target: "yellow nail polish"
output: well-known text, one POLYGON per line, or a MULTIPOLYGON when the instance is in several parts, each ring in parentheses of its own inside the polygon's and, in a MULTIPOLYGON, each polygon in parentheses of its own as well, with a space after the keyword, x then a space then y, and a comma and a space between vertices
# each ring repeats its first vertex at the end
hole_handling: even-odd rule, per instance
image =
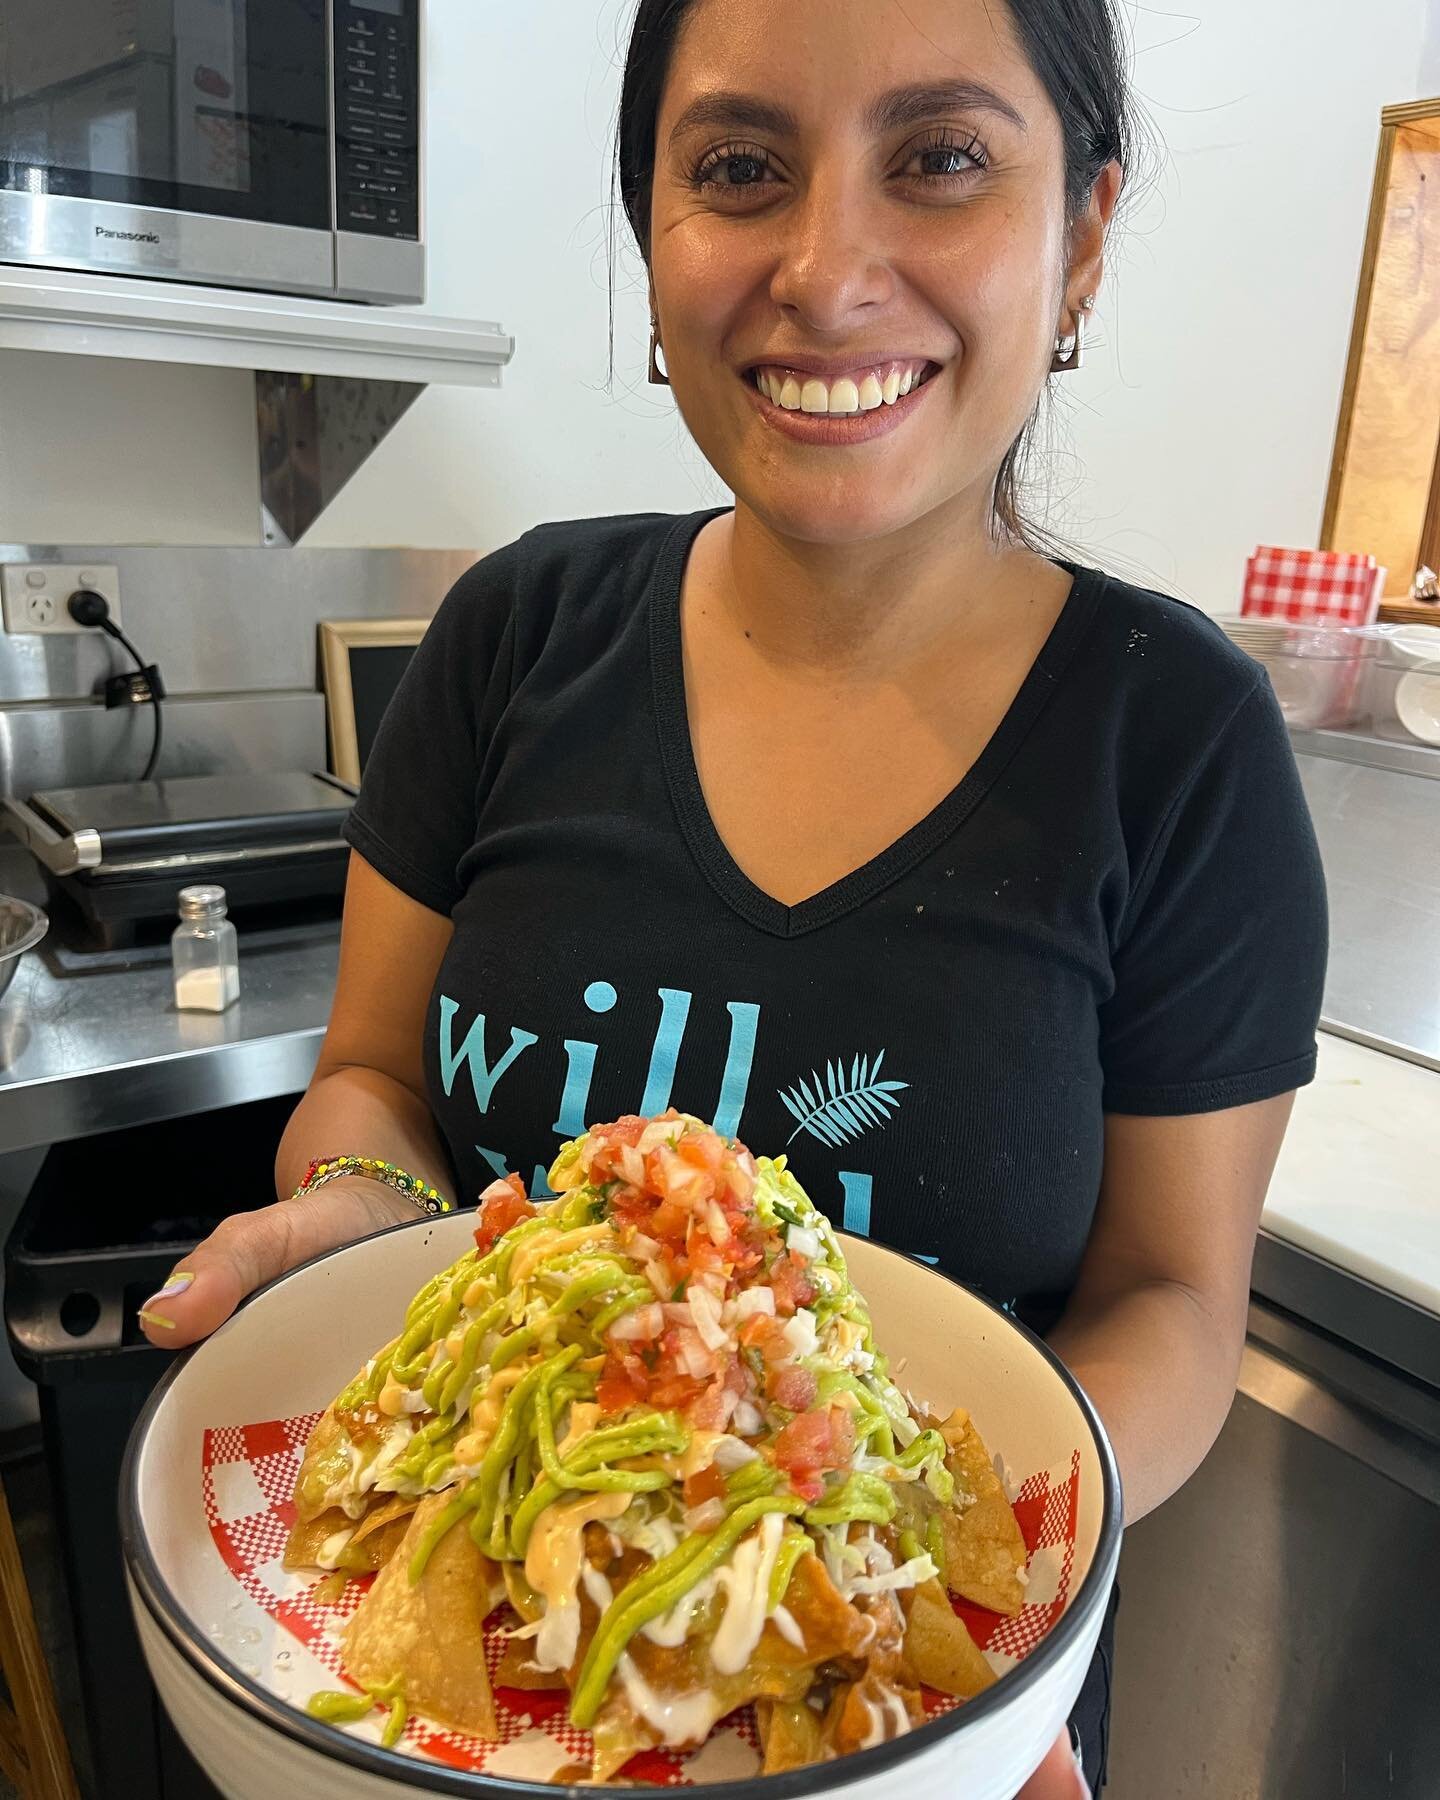
POLYGON ((176 1322, 166 1316, 144 1309, 140 1309, 137 1316, 141 1321, 163 1329, 172 1330, 176 1329, 176 1322))

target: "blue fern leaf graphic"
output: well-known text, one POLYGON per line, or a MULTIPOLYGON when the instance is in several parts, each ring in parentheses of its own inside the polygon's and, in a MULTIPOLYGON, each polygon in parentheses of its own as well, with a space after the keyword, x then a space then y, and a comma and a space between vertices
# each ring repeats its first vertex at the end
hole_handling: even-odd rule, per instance
POLYGON ((834 1149, 861 1137, 868 1129, 884 1127, 901 1105, 898 1096, 909 1088, 907 1083, 892 1079, 878 1079, 885 1052, 881 1049, 874 1057, 855 1055, 850 1062, 848 1077, 844 1058, 826 1060, 824 1081, 813 1067, 808 1082, 803 1076, 788 1090, 778 1090, 780 1100, 797 1123, 789 1143, 803 1132, 834 1149))
POLYGON ((804 1120, 806 1115, 804 1109, 797 1100, 783 1090, 779 1090, 779 1096, 785 1106, 792 1116, 803 1125, 804 1120))

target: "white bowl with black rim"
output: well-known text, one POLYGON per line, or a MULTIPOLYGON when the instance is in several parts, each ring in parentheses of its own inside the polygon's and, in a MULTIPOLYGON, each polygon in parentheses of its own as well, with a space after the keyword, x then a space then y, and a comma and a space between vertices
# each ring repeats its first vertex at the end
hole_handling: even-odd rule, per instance
MULTIPOLYGON (((455 1215, 398 1227, 301 1266, 259 1292, 207 1342, 176 1359, 135 1426, 121 1483, 122 1536, 132 1603, 144 1653, 162 1700, 191 1752, 227 1800, 271 1800, 281 1792, 316 1800, 391 1800, 413 1794, 581 1800, 597 1790, 526 1777, 534 1733, 526 1733, 478 1772, 380 1745, 370 1725, 343 1731, 315 1721, 302 1710, 309 1693, 337 1681, 275 1614, 272 1598, 284 1521, 274 1504, 298 1455, 298 1433, 247 1429, 320 1412, 383 1340, 421 1286, 469 1245, 472 1219, 455 1215)), ((693 1792, 720 1800, 793 1800, 820 1794, 863 1800, 1011 1800, 1063 1727, 1096 1649, 1119 1558, 1122 1510, 1115 1460, 1092 1406, 1052 1352, 1019 1323, 949 1278, 868 1240, 842 1238, 854 1281, 869 1303, 876 1335, 904 1387, 939 1413, 966 1406, 989 1446, 1022 1481, 1028 1478, 1032 1522, 1043 1511, 1045 1546, 1032 1554, 1026 1615, 999 1628, 990 1648, 997 1653, 1039 1639, 986 1693, 892 1742, 834 1762, 766 1778, 702 1751, 685 1769, 693 1792)))

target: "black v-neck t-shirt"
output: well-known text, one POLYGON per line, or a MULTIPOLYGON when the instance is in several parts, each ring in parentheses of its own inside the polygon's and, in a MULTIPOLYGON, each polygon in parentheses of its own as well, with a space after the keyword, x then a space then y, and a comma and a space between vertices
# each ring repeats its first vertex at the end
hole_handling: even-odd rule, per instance
POLYGON ((785 906, 747 880, 717 836, 697 777, 686 713, 680 623, 681 575, 705 515, 594 520, 542 527, 475 566, 444 602, 386 714, 349 827, 350 842, 383 877, 455 926, 428 1010, 424 1050, 430 1098, 465 1197, 512 1169, 539 1191, 558 1145, 598 1120, 677 1105, 770 1155, 784 1150, 802 1183, 835 1222, 934 1262, 1046 1330, 1074 1285, 1100 1191, 1104 1114, 1189 1115, 1265 1100, 1311 1080, 1327 938, 1323 876, 1284 725, 1265 675, 1196 610, 1084 569, 1020 693, 970 772, 934 810, 871 862, 800 905, 785 906))

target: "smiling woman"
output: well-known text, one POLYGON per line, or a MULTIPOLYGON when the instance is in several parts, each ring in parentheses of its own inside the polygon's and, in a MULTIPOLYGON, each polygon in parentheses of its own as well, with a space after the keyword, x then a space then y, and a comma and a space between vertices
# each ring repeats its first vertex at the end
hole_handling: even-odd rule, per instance
MULTIPOLYGON (((685 216, 757 223, 794 241, 801 190, 816 187, 809 160, 823 144, 846 155, 858 193, 818 193, 817 205, 842 204, 847 231, 869 251, 874 274, 897 257, 936 262, 929 287, 962 257, 971 260, 970 287, 990 294, 1006 314, 1004 335, 985 320, 985 346, 1011 391, 993 396, 995 425, 1013 428, 995 467, 982 468, 996 524, 1017 541, 1027 537, 1015 493, 1027 434, 1016 418, 1033 422, 1045 372, 1067 344, 1081 340, 1101 275, 1104 238, 1132 152, 1134 131, 1120 38, 1108 0, 1072 8, 1059 0, 1019 0, 1007 10, 968 0, 893 6, 884 32, 862 27, 862 36, 883 38, 898 84, 886 90, 869 42, 856 45, 840 88, 829 81, 829 60, 811 57, 807 40, 816 23, 803 9, 710 0, 696 19, 696 0, 645 0, 637 15, 621 107, 616 180, 625 211, 652 272, 652 304, 671 267, 664 237, 685 216), (682 30, 693 92, 667 79, 682 30), (806 96, 823 132, 807 142, 802 119, 806 96), (836 128, 854 96, 843 144, 836 128), (797 87, 789 77, 797 66, 809 74, 797 87)), ((928 329, 945 356, 873 357, 853 369, 794 353, 742 368, 769 402, 808 419, 792 422, 802 442, 856 444, 890 430, 884 416, 862 424, 857 415, 888 408, 957 359, 972 320, 941 307, 928 329), (853 419, 839 434, 808 421, 822 415, 853 419)), ((701 261, 720 251, 730 292, 764 261, 764 233, 751 228, 737 246, 733 235, 686 233, 679 252, 701 261)), ((825 22, 833 48, 842 46, 848 24, 843 13, 825 22)), ((875 294, 835 292, 831 304, 865 307, 875 294)), ((977 465, 995 450, 993 440, 972 445, 977 465)), ((848 246, 833 240, 814 247, 843 258, 848 246)))
MULTIPOLYGON (((388 710, 348 830, 354 851, 334 1012, 316 1076, 288 1131, 276 1178, 287 1195, 317 1157, 343 1175, 222 1227, 146 1313, 155 1342, 185 1343, 213 1328, 250 1286, 406 1211, 401 1179, 468 1201, 510 1169, 541 1195, 557 1145, 600 1117, 690 1110, 728 1137, 786 1147, 798 1176, 836 1223, 942 1265, 1046 1334, 1090 1392, 1112 1436, 1133 1519, 1173 1494, 1206 1454, 1234 1397, 1256 1224, 1295 1089, 1313 1077, 1326 910, 1317 854, 1279 709, 1263 674, 1191 608, 1041 552, 1016 512, 1014 477, 1026 430, 1048 381, 1076 364, 1129 154, 1125 70, 1110 0, 641 0, 623 86, 619 188, 649 272, 657 348, 685 424, 736 500, 725 512, 580 521, 543 527, 476 565, 440 609, 388 710)), ((1108 1630, 1072 1721, 1092 1786, 1105 1777, 1110 1649, 1108 1630)), ((1027 1800, 1074 1791, 1063 1744, 1027 1800)))

